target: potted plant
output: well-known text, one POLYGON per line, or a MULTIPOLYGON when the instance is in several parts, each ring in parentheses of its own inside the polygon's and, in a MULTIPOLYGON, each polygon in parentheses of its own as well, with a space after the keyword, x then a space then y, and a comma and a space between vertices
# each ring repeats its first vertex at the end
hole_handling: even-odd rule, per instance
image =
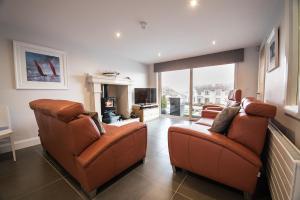
POLYGON ((167 99, 165 95, 163 95, 161 101, 161 114, 167 114, 166 107, 167 109, 167 99))

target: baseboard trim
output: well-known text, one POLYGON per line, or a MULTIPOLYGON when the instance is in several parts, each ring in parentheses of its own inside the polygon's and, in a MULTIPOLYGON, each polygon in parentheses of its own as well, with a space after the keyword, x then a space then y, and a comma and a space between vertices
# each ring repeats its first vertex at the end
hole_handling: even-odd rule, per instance
MULTIPOLYGON (((15 146, 15 148, 16 150, 25 148, 36 145, 40 144, 40 138, 38 137, 33 137, 31 138, 30 138, 22 140, 16 141, 14 142, 15 146)), ((4 143, 6 144, 1 144, 0 147, 0 153, 10 152, 11 150, 10 143, 4 143)))

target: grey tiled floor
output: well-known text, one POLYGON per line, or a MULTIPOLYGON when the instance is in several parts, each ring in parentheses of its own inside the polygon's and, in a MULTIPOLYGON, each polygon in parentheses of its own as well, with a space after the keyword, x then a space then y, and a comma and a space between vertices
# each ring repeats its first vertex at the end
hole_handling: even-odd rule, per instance
MULTIPOLYGON (((167 136, 167 130, 169 126, 175 123, 191 123, 177 119, 161 118, 148 123, 148 142, 147 155, 145 163, 136 165, 100 188, 95 199, 99 200, 103 200, 107 199, 112 200, 133 200, 137 199, 150 200, 192 200, 211 200, 222 199, 227 200, 244 199, 241 192, 188 172, 180 171, 174 174, 171 167, 168 155, 167 136)), ((86 196, 83 194, 78 185, 68 174, 43 152, 41 146, 39 145, 17 151, 17 162, 12 162, 10 153, 0 155, 0 200, 5 199, 28 199, 32 200, 39 199, 45 200, 50 199, 60 200, 73 199, 86 199, 86 196)), ((268 199, 268 195, 262 194, 260 199, 268 199)))

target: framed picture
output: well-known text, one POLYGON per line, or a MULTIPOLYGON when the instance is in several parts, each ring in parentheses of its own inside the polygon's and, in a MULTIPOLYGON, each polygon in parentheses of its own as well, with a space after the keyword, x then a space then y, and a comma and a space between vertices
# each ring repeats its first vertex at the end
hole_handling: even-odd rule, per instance
POLYGON ((13 41, 14 59, 15 71, 16 89, 68 89, 68 74, 67 69, 66 56, 65 52, 57 50, 39 46, 17 41, 13 41))
POLYGON ((267 66, 267 71, 269 72, 273 70, 279 66, 279 28, 274 28, 271 33, 267 41, 266 48, 267 52, 266 56, 267 56, 266 62, 267 66))

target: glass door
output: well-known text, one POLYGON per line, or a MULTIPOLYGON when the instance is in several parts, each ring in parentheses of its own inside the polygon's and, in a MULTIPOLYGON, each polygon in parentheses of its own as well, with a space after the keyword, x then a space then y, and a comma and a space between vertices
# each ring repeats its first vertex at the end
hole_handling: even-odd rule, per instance
POLYGON ((225 105, 228 95, 229 91, 234 88, 235 70, 235 64, 230 64, 226 65, 214 66, 197 68, 193 69, 193 87, 192 117, 200 117, 202 106, 206 104, 216 104, 225 105))
POLYGON ((187 70, 179 70, 175 71, 163 72, 161 74, 161 114, 169 115, 174 116, 180 116, 189 117, 189 95, 190 73, 190 69, 185 69, 187 70))

